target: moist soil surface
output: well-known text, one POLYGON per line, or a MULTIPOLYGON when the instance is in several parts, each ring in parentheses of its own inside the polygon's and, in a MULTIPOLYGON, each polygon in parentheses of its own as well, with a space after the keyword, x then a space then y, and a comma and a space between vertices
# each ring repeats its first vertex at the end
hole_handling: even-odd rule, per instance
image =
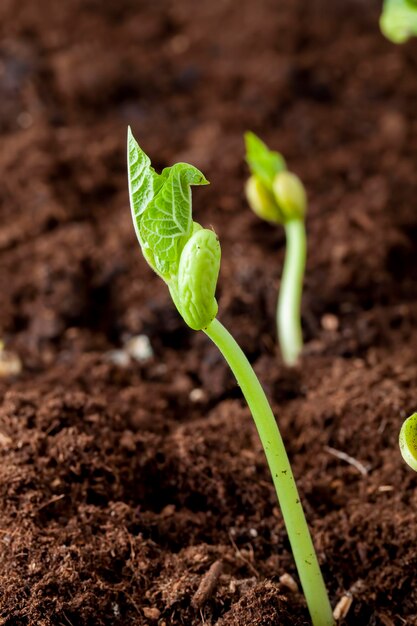
POLYGON ((417 625, 417 477, 400 458, 397 440, 402 420, 417 408, 417 271, 416 267, 417 44, 397 47, 383 39, 378 30, 379 2, 356 0, 262 0, 178 2, 2 0, 0 7, 0 336, 9 352, 21 358, 21 373, 0 378, 0 625, 111 626, 123 625, 299 626, 310 624, 302 596, 287 579, 297 576, 265 459, 249 412, 225 363, 204 334, 189 330, 174 309, 166 288, 144 263, 131 224, 126 182, 125 137, 128 123, 159 169, 176 161, 190 161, 204 172, 212 186, 194 190, 195 219, 219 233, 223 257, 218 289, 219 317, 245 350, 268 394, 289 451, 333 606, 353 601, 340 625, 417 625), (243 131, 252 129, 285 155, 290 168, 303 178, 310 198, 308 218, 309 253, 303 302, 304 352, 299 368, 284 368, 276 345, 274 315, 284 252, 284 230, 264 224, 248 210, 242 191, 247 172, 243 159, 243 131), (145 335, 151 346, 142 343, 132 359, 130 338, 145 335))

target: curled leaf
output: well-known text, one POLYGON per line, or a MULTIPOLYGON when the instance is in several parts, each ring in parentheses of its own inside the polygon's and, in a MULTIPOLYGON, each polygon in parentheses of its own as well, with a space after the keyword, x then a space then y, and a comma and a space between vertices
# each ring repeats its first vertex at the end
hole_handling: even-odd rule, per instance
POLYGON ((183 163, 179 163, 170 168, 166 168, 162 173, 163 182, 161 188, 148 205, 139 224, 139 230, 144 246, 152 251, 157 271, 163 276, 169 278, 177 273, 180 256, 182 249, 192 233, 192 222, 191 185, 198 185, 207 184, 205 177, 196 167, 183 163))
POLYGON ((171 167, 165 169, 158 175, 151 166, 150 160, 137 143, 129 128, 128 135, 128 167, 131 210, 137 236, 144 255, 149 264, 164 280, 169 281, 177 272, 182 249, 192 233, 191 185, 203 185, 208 183, 203 174, 194 166, 184 163, 178 163, 171 167))
POLYGON ((151 166, 151 162, 149 158, 139 146, 134 137, 129 126, 128 131, 128 172, 129 192, 132 214, 135 228, 138 226, 141 216, 152 199, 158 186, 158 180, 160 177, 151 166))

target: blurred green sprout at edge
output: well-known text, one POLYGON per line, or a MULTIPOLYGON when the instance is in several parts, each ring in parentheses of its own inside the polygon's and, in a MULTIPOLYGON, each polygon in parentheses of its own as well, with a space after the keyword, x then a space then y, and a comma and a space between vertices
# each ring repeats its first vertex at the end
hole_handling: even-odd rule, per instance
POLYGON ((401 453, 404 460, 414 471, 417 471, 417 413, 414 413, 404 421, 400 432, 399 442, 401 453))
POLYGON ((262 387, 246 357, 232 336, 216 317, 218 309, 215 293, 220 266, 221 253, 219 240, 213 231, 202 227, 192 219, 191 186, 208 184, 206 178, 197 168, 185 163, 178 163, 165 169, 159 174, 153 169, 149 158, 139 146, 129 128, 128 133, 128 166, 129 192, 133 221, 138 240, 146 261, 167 285, 174 303, 186 323, 195 330, 203 330, 219 349, 233 372, 251 411, 266 455, 297 567, 313 626, 333 626, 334 621, 331 607, 288 457, 274 416, 262 387))
POLYGON ((296 364, 303 347, 303 340, 301 322, 301 304, 307 249, 305 226, 305 216, 307 205, 306 192, 300 179, 294 174, 288 171, 284 158, 277 152, 269 150, 265 143, 252 132, 247 132, 245 136, 246 158, 251 174, 245 186, 246 196, 250 207, 261 219, 284 226, 286 238, 286 252, 276 312, 277 333, 283 360, 286 365, 291 366, 296 364))
POLYGON ((417 35, 417 0, 384 0, 383 9, 380 19, 380 27, 383 34, 391 41, 398 44, 406 42, 410 38, 417 35))

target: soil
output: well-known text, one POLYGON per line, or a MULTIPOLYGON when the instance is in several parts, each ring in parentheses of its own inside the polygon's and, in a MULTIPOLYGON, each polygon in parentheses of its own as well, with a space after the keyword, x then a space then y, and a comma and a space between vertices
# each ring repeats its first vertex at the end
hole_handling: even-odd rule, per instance
POLYGON ((0 379, 0 623, 4 626, 110 626, 125 625, 300 626, 310 623, 302 597, 281 575, 297 576, 271 481, 251 417, 225 364, 205 335, 189 330, 176 313, 165 287, 142 260, 131 223, 126 185, 125 138, 128 123, 158 168, 183 159, 202 169, 212 186, 194 190, 195 219, 219 233, 223 258, 218 290, 219 316, 249 355, 271 401, 290 454, 333 606, 348 595, 353 601, 342 625, 396 626, 417 624, 417 477, 400 458, 397 440, 401 421, 417 407, 417 266, 416 261, 417 43, 397 47, 383 39, 378 30, 379 1, 341 0, 176 1, 2 0, 0 7, 0 334, 8 351, 22 359, 22 373, 0 379), (301 366, 290 371, 283 366, 275 340, 274 313, 284 251, 284 232, 261 223, 248 209, 242 191, 246 175, 241 134, 251 128, 284 154, 291 169, 303 178, 309 194, 309 254, 303 305, 305 348, 301 366), (138 335, 148 336, 153 355, 127 363, 125 342, 138 335), (340 458, 340 451, 357 460, 356 466, 340 458))

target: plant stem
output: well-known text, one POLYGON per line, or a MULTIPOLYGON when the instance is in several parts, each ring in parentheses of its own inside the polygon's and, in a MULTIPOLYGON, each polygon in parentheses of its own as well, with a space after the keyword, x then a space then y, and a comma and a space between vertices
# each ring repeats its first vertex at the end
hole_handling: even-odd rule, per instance
POLYGON ((249 362, 237 343, 227 330, 218 320, 214 320, 204 331, 220 350, 233 372, 252 413, 267 459, 290 541, 294 557, 312 621, 313 626, 332 626, 334 622, 330 604, 295 482, 287 454, 275 419, 265 394, 249 362))
POLYGON ((285 363, 290 366, 295 364, 302 349, 303 345, 301 322, 301 302, 306 256, 306 237, 304 221, 300 219, 289 220, 284 225, 286 236, 286 252, 277 308, 277 329, 282 356, 285 363))

